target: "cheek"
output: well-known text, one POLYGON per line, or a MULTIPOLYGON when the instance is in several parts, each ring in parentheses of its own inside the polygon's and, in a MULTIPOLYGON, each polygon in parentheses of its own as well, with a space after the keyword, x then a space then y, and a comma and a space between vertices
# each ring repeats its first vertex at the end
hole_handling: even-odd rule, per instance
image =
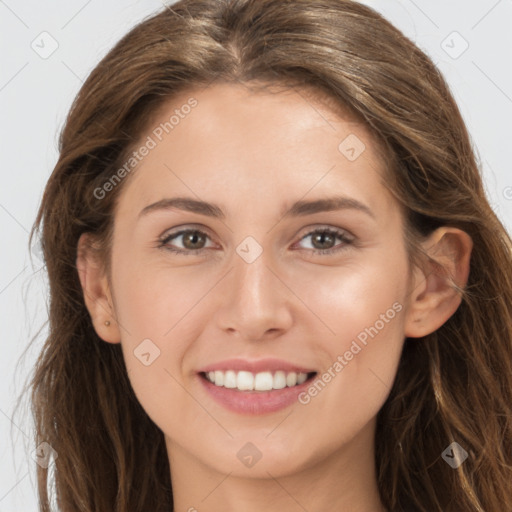
POLYGON ((137 396, 146 411, 156 423, 160 423, 162 411, 180 407, 181 388, 178 382, 182 381, 181 368, 184 356, 192 341, 198 335, 194 330, 194 322, 191 322, 197 307, 214 283, 211 276, 202 275, 194 277, 192 268, 170 269, 147 264, 138 266, 136 261, 125 259, 113 267, 113 288, 115 292, 116 315, 120 328, 122 350, 130 380, 137 396), (166 396, 174 399, 166 403, 166 396))
POLYGON ((350 347, 350 342, 357 337, 363 343, 371 334, 376 335, 374 327, 381 333, 399 330, 403 315, 399 314, 404 308, 402 303, 405 297, 407 280, 405 260, 397 254, 395 260, 383 258, 381 253, 363 261, 352 261, 340 267, 321 267, 309 270, 307 277, 300 277, 299 271, 293 280, 294 284, 294 291, 304 302, 311 312, 316 315, 318 328, 326 347, 330 347, 329 351, 333 353, 350 347))
POLYGON ((140 266, 128 262, 120 264, 114 277, 114 288, 116 292, 116 312, 120 323, 126 327, 125 332, 121 334, 123 342, 133 342, 142 337, 152 338, 163 346, 165 341, 175 337, 175 333, 182 330, 190 316, 194 315, 196 306, 202 301, 216 282, 216 278, 209 272, 196 266, 171 268, 165 266, 160 263, 156 265, 145 264, 140 266))
POLYGON ((303 396, 301 403, 313 408, 319 407, 319 413, 326 408, 333 411, 330 420, 332 426, 346 432, 365 423, 378 412, 390 391, 396 372, 404 340, 404 323, 407 282, 407 266, 405 253, 390 253, 388 257, 382 252, 377 256, 330 271, 317 272, 315 278, 304 282, 301 292, 307 299, 307 303, 322 321, 315 320, 316 325, 321 327, 322 336, 317 338, 317 352, 325 354, 322 371, 317 377, 317 385, 310 387, 303 396))
MULTIPOLYGON (((124 273, 122 279, 120 272, 116 291, 116 310, 121 327, 122 348, 125 362, 132 387, 141 405, 154 423, 175 433, 182 429, 180 416, 177 412, 190 410, 190 398, 184 390, 182 369, 184 357, 197 334, 190 320, 194 314, 194 308, 211 286, 205 279, 193 280, 177 271, 167 273, 150 271, 147 268, 124 273)), ((187 418, 188 424, 194 418, 187 418)))

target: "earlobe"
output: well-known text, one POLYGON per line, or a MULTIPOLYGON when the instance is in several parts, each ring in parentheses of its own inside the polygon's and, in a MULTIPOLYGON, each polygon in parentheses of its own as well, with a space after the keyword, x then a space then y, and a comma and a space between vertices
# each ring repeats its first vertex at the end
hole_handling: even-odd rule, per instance
POLYGON ((83 293, 85 304, 88 310, 95 330, 99 337, 105 341, 111 343, 120 343, 120 334, 118 325, 115 319, 115 313, 109 283, 104 271, 104 264, 100 261, 98 251, 95 247, 93 238, 90 233, 85 233, 80 236, 77 248, 77 254, 76 265, 83 293))
POLYGON ((430 259, 423 269, 415 269, 413 277, 413 290, 410 296, 404 334, 408 337, 421 337, 433 332, 443 325, 455 312, 461 303, 461 290, 466 284, 469 276, 471 251, 473 246, 472 238, 465 232, 457 228, 443 226, 437 229, 422 245, 430 259))

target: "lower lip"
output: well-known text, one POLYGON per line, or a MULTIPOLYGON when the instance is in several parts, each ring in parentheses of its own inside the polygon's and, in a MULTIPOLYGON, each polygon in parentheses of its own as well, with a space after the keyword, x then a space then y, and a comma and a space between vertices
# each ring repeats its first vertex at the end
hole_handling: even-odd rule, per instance
POLYGON ((199 378, 206 390, 217 402, 229 410, 241 414, 258 415, 275 412, 283 409, 298 401, 298 395, 308 387, 311 379, 307 380, 302 384, 277 390, 267 391, 242 391, 235 389, 216 386, 204 377, 199 374, 199 378))

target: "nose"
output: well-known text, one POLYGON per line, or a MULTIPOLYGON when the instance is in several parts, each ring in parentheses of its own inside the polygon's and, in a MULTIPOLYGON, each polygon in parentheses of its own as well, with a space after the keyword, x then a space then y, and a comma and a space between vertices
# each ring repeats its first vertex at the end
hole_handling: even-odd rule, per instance
POLYGON ((267 256, 271 252, 264 250, 258 258, 250 263, 235 254, 233 260, 234 266, 223 281, 223 286, 220 291, 223 298, 217 311, 217 327, 231 335, 235 335, 242 339, 249 341, 259 341, 272 339, 278 337, 288 330, 292 323, 292 304, 293 294, 283 282, 267 256))

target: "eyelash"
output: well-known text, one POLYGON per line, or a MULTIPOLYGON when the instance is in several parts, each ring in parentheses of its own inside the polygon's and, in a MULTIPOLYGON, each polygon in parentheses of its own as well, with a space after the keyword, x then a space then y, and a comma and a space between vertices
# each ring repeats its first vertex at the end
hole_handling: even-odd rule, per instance
MULTIPOLYGON (((342 240, 343 244, 342 247, 326 249, 309 249, 314 254, 322 255, 333 254, 343 250, 354 242, 351 238, 347 237, 346 232, 338 229, 328 228, 318 228, 309 232, 302 237, 300 241, 314 234, 319 233, 332 235, 342 240)), ((169 235, 159 240, 159 246, 157 247, 163 248, 177 254, 189 256, 190 255, 195 255, 205 250, 205 248, 189 250, 176 249, 166 244, 171 240, 177 238, 181 235, 192 232, 193 233, 198 233, 209 238, 208 234, 199 229, 192 229, 188 228, 169 235)))

